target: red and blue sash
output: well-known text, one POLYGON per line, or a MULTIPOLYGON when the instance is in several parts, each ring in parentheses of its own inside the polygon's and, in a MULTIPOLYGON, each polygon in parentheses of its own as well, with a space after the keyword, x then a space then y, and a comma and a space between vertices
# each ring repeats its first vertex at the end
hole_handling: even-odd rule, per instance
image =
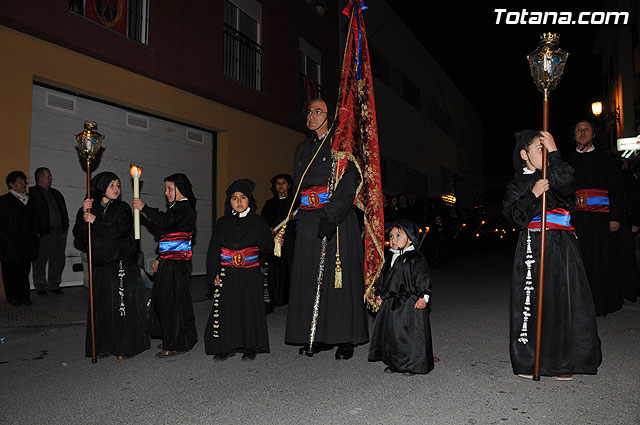
POLYGON ((301 202, 300 209, 305 210, 310 210, 315 209, 322 208, 322 206, 328 202, 328 186, 313 186, 302 190, 301 193, 301 202))
POLYGON ((576 191, 575 196, 575 211, 601 212, 609 213, 609 203, 608 190, 604 189, 581 189, 576 191))
POLYGON ((250 247, 240 250, 233 250, 222 247, 220 256, 221 262, 221 266, 227 266, 237 268, 250 268, 259 266, 259 247, 250 247))
MULTIPOLYGON (((566 210, 561 208, 556 208, 551 210, 547 211, 547 215, 546 228, 549 229, 560 230, 573 231, 575 230, 570 222, 571 217, 570 212, 566 210)), ((529 224, 527 228, 530 229, 541 229, 541 214, 532 220, 529 224)))
POLYGON ((162 236, 159 243, 160 258, 176 260, 190 260, 192 256, 191 244, 192 234, 191 232, 176 232, 174 233, 169 233, 162 236))

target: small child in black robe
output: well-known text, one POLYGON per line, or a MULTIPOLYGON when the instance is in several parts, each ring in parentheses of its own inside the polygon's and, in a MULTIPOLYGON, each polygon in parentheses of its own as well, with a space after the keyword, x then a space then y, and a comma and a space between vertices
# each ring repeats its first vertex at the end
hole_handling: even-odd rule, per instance
POLYGON ((159 358, 166 358, 189 351, 197 342, 197 335, 194 311, 190 291, 191 261, 192 254, 191 243, 196 222, 196 198, 192 190, 192 186, 187 176, 181 173, 177 173, 165 178, 165 196, 169 205, 165 213, 146 204, 140 199, 134 198, 133 207, 142 211, 157 227, 156 241, 159 242, 159 257, 153 264, 155 274, 151 306, 151 338, 162 338, 161 351, 155 355, 159 358))
POLYGON ((575 189, 574 169, 561 159, 552 135, 545 131, 524 130, 516 133, 516 143, 513 155, 513 163, 516 174, 507 186, 503 204, 503 213, 520 231, 514 257, 511 298, 510 356, 514 373, 523 378, 531 379, 534 371, 536 344, 538 301, 538 286, 540 261, 541 195, 546 192, 547 210, 541 344, 539 376, 552 376, 557 380, 571 380, 573 374, 596 374, 601 361, 601 351, 598 337, 594 306, 577 239, 571 224, 572 196, 575 189), (548 151, 547 179, 542 179, 542 149, 544 145, 548 151))
POLYGON ((206 326, 204 338, 206 354, 213 355, 215 360, 225 360, 236 352, 243 352, 242 360, 254 360, 257 353, 269 353, 269 346, 267 324, 263 296, 263 277, 259 261, 259 253, 273 253, 274 239, 270 229, 265 220, 256 213, 256 204, 252 194, 256 184, 248 179, 240 179, 231 184, 226 193, 225 214, 215 224, 208 249, 207 264, 208 279, 215 284, 212 309, 206 326))
POLYGON ((388 366, 383 370, 387 373, 399 372, 408 375, 429 373, 434 367, 433 353, 429 317, 427 306, 431 292, 431 280, 429 267, 426 260, 415 245, 418 241, 418 227, 407 219, 399 219, 390 226, 389 238, 391 248, 386 258, 381 277, 376 284, 377 301, 382 301, 381 307, 376 317, 369 347, 368 361, 382 361, 388 366))

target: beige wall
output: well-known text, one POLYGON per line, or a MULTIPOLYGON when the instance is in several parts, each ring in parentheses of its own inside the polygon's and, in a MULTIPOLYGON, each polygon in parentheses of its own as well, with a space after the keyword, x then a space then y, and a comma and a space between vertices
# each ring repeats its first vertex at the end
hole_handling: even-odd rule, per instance
MULTIPOLYGON (((218 216, 223 213, 224 191, 235 178, 251 178, 258 184, 255 193, 260 208, 271 195, 269 180, 274 174, 282 172, 291 173, 295 148, 305 135, 290 129, 212 101, 141 76, 5 27, 0 26, 0 54, 3 64, 0 68, 0 183, 0 194, 6 193, 5 177, 11 170, 18 169, 28 172, 29 167, 32 85, 35 81, 173 120, 218 132, 217 165, 217 200, 218 216)), ((83 129, 69 129, 69 141, 73 144, 73 135, 83 129)), ((183 168, 188 172, 188 163, 183 168)))

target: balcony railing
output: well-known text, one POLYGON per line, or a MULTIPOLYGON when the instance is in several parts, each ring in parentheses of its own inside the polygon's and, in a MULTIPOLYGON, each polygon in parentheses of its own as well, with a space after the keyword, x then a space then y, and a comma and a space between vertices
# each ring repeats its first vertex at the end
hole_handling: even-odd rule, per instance
POLYGON ((252 40, 248 38, 233 28, 225 24, 224 28, 223 41, 224 50, 223 71, 225 75, 253 89, 260 91, 261 87, 262 64, 263 48, 252 40))

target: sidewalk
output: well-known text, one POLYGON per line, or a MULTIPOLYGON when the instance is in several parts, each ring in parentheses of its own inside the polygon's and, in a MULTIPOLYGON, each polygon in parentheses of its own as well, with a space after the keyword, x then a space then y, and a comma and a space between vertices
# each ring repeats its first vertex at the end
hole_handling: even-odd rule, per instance
MULTIPOLYGON (((64 295, 58 295, 50 293, 44 296, 37 294, 35 290, 31 291, 32 306, 25 306, 15 307, 4 301, 0 301, 0 329, 30 326, 28 327, 48 326, 69 325, 86 323, 87 317, 89 290, 81 286, 63 287, 64 295)), ((191 293, 193 302, 201 301, 206 299, 206 275, 191 277, 191 293)))

